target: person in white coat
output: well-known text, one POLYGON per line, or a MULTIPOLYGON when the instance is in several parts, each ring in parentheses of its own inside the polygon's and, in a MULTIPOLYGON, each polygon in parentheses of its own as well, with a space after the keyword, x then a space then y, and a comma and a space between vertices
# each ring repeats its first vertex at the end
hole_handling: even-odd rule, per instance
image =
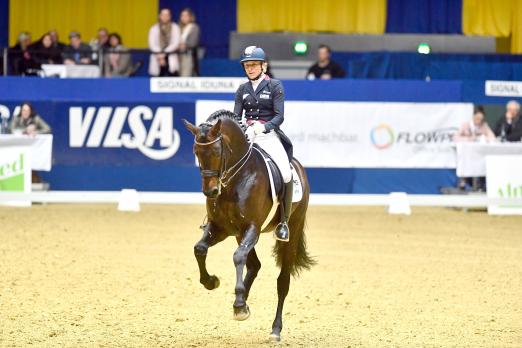
POLYGON ((149 47, 152 53, 149 62, 149 74, 153 76, 175 76, 179 75, 179 61, 177 53, 180 42, 180 30, 177 24, 171 21, 171 13, 169 9, 161 9, 158 19, 158 22, 150 28, 148 37, 149 47))

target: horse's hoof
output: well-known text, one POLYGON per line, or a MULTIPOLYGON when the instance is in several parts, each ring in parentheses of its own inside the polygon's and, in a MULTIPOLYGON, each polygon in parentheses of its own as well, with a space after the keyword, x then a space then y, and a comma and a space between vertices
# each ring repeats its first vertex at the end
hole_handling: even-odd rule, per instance
POLYGON ((273 333, 271 333, 269 337, 269 340, 272 342, 280 342, 281 340, 281 336, 277 334, 273 333))
POLYGON ((207 290, 213 290, 219 287, 220 286, 220 282, 219 278, 213 275, 211 277, 210 275, 208 282, 205 283, 204 286, 207 290))
POLYGON ((248 305, 244 304, 246 305, 239 307, 234 307, 234 314, 233 319, 237 321, 243 321, 249 318, 250 314, 250 311, 248 305))

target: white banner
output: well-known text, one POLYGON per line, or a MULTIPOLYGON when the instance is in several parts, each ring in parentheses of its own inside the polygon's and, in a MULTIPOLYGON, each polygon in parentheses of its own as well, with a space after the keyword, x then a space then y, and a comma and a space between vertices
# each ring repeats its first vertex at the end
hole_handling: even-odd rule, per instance
POLYGON ((0 134, 0 148, 4 148, 14 146, 27 146, 31 155, 31 170, 50 171, 52 167, 52 151, 53 135, 49 134, 41 134, 34 136, 7 134, 8 135, 0 134))
MULTIPOLYGON (((522 155, 496 155, 486 157, 487 183, 487 194, 488 198, 497 198, 522 199, 522 155)), ((518 204, 505 204, 499 205, 491 203, 488 207, 488 214, 516 215, 522 215, 522 205, 518 204)))
MULTIPOLYGON (((29 146, 7 146, 5 147, 0 147, 0 191, 31 193, 31 155, 29 146)), ((31 206, 31 201, 3 201, 1 205, 26 206, 31 206)))
MULTIPOLYGON (((360 102, 312 102, 290 101, 285 103, 285 121, 281 127, 294 143, 294 154, 305 166, 312 167, 412 168, 456 168, 456 157, 453 136, 462 123, 470 120, 474 105, 465 103, 392 103, 360 102)), ((233 102, 219 101, 198 101, 196 105, 196 122, 201 123, 213 112, 219 109, 233 110, 233 102)))
POLYGON ((245 83, 248 79, 244 78, 222 78, 216 77, 212 78, 202 77, 192 77, 186 78, 176 77, 172 78, 166 77, 156 77, 150 79, 150 92, 153 93, 235 93, 241 84, 245 83))
POLYGON ((522 97, 522 82, 510 81, 501 81, 489 80, 485 82, 485 95, 488 96, 511 97, 522 97))

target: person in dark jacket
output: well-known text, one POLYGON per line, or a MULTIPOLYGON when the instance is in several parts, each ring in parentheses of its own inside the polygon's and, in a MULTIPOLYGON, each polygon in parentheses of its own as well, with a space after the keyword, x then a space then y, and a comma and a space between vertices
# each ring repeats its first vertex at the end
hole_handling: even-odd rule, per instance
POLYGON ((235 99, 234 113, 242 117, 244 112, 248 127, 246 133, 250 141, 256 143, 271 156, 281 172, 285 186, 285 196, 283 202, 284 213, 280 222, 276 229, 275 234, 276 239, 287 242, 289 238, 288 220, 290 216, 291 210, 293 187, 292 173, 289 161, 291 157, 291 143, 281 130, 280 127, 284 120, 284 90, 281 81, 266 76, 266 55, 262 48, 254 46, 249 46, 244 51, 240 61, 249 80, 238 88, 235 99), (284 142, 289 151, 285 150, 284 142))
POLYGON ((504 116, 500 117, 496 124, 494 128, 494 132, 496 136, 500 138, 501 141, 516 142, 522 141, 522 120, 520 114, 520 103, 514 100, 512 100, 507 103, 506 108, 506 112, 504 116))
POLYGON ((10 72, 14 75, 36 75, 39 68, 39 66, 30 50, 31 42, 31 34, 27 32, 23 32, 18 35, 17 44, 10 48, 8 56, 8 62, 10 62, 10 72))
POLYGON ((72 65, 77 64, 91 64, 91 60, 92 50, 90 46, 82 42, 80 33, 74 31, 69 34, 70 45, 65 48, 63 54, 64 64, 68 64, 72 65))
POLYGON ((59 49, 53 46, 53 42, 49 33, 46 33, 36 42, 30 45, 29 49, 38 65, 41 67, 42 64, 61 64, 62 60, 61 53, 59 49))
POLYGON ((318 61, 313 65, 309 69, 307 75, 307 79, 312 80, 317 79, 321 79, 326 80, 334 78, 343 78, 346 74, 343 68, 339 64, 335 62, 330 59, 331 51, 329 46, 325 45, 320 45, 318 49, 318 61))

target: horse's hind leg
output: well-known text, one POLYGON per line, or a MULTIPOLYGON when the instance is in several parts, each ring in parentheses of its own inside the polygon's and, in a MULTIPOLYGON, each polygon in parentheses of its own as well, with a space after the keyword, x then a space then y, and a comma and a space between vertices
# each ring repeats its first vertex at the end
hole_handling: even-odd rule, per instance
MULTIPOLYGON (((283 326, 282 321, 282 314, 284 302, 287 295, 289 291, 290 279, 290 272, 286 261, 283 261, 280 274, 277 280, 278 302, 276 314, 272 327, 272 332, 270 338, 275 341, 280 341, 280 334, 283 326)), ((288 248, 288 243, 283 247, 288 248)))
POLYGON ((261 263, 256 254, 255 248, 254 247, 248 255, 246 263, 247 273, 244 280, 245 290, 245 301, 248 299, 249 293, 252 285, 261 267, 261 263))
POLYGON ((206 268, 206 259, 208 248, 220 242, 226 238, 226 235, 218 233, 212 231, 212 226, 209 222, 205 228, 202 238, 198 242, 194 247, 194 252, 198 265, 200 273, 200 283, 203 284, 206 289, 211 290, 216 289, 220 284, 219 279, 215 276, 209 274, 206 268))

